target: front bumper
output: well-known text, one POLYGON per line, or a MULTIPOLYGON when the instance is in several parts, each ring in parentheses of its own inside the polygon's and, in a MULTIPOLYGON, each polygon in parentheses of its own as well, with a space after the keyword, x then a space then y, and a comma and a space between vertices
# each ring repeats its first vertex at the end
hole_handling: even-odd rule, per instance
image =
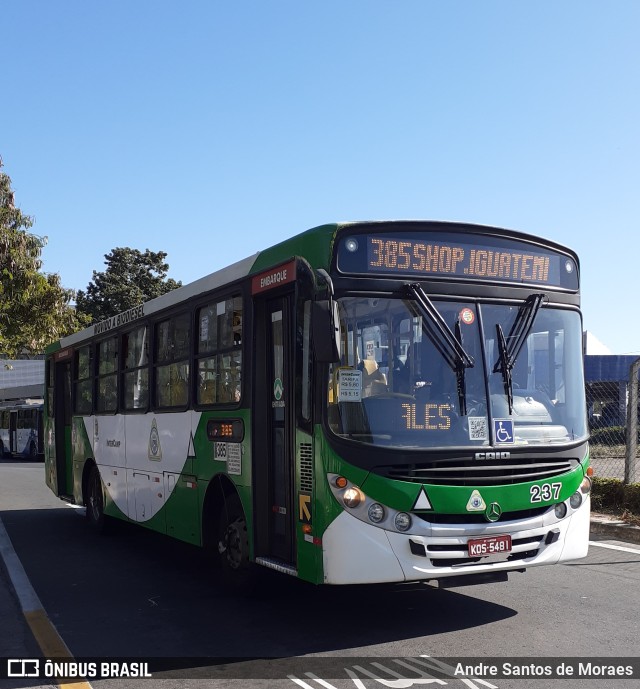
POLYGON ((515 570, 578 559, 586 556, 588 549, 590 514, 590 497, 586 496, 581 506, 559 521, 555 516, 553 507, 543 514, 526 519, 483 524, 434 524, 425 522, 419 533, 403 534, 382 529, 355 518, 347 512, 343 512, 329 526, 323 536, 324 582, 331 584, 354 584, 430 580, 463 575, 515 570), (471 538, 509 534, 512 540, 512 549, 510 553, 469 558, 467 542, 471 538))

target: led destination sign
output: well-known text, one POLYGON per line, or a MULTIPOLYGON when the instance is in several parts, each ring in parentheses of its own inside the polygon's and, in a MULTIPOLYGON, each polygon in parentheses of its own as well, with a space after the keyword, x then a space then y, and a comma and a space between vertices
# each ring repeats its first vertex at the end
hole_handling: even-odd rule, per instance
POLYGON ((416 276, 452 277, 497 282, 544 285, 574 289, 578 288, 577 266, 570 256, 506 237, 472 235, 456 236, 452 233, 412 233, 395 236, 371 235, 356 235, 345 239, 340 243, 338 264, 341 272, 416 276))

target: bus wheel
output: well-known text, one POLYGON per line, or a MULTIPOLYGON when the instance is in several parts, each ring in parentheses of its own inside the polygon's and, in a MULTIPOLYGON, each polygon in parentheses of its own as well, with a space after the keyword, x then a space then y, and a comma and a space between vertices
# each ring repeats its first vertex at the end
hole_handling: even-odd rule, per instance
POLYGON ((90 471, 87 486, 87 493, 85 502, 86 506, 86 517, 89 524, 96 532, 103 532, 105 529, 106 518, 104 512, 104 500, 100 475, 98 468, 94 465, 90 471))
POLYGON ((219 530, 218 549, 224 579, 227 584, 236 591, 246 593, 252 589, 253 581, 253 566, 249 559, 249 545, 246 520, 239 497, 234 495, 226 499, 222 507, 219 522, 219 530))

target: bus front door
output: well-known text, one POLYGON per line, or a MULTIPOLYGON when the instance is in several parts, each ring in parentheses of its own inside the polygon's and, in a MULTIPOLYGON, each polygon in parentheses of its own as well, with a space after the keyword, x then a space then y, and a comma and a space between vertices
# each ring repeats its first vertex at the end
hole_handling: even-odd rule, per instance
POLYGON ((294 292, 291 290, 280 296, 256 300, 255 385, 254 401, 255 419, 253 444, 255 500, 255 556, 290 566, 295 564, 293 485, 294 428, 295 424, 293 370, 293 316, 294 292))
POLYGON ((71 404, 71 361, 63 361, 55 363, 55 398, 54 402, 55 418, 54 422, 55 436, 55 445, 57 488, 56 494, 60 496, 71 496, 73 492, 72 485, 71 420, 72 413, 71 404))

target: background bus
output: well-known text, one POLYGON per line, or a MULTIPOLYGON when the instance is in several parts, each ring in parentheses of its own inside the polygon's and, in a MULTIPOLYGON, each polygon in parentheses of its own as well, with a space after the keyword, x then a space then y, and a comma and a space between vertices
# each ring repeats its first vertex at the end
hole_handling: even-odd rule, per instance
POLYGON ((86 506, 88 522, 99 530, 114 516, 218 552, 225 577, 239 585, 249 582, 258 564, 315 583, 340 584, 434 580, 450 584, 506 579, 508 572, 585 556, 588 548, 590 481, 582 359, 578 258, 570 250, 539 238, 497 228, 434 222, 380 222, 321 226, 56 343, 47 352, 46 482, 59 497, 86 506))
POLYGON ((42 459, 44 455, 43 430, 43 400, 20 400, 22 401, 0 402, 0 456, 12 456, 19 455, 32 460, 42 459))

